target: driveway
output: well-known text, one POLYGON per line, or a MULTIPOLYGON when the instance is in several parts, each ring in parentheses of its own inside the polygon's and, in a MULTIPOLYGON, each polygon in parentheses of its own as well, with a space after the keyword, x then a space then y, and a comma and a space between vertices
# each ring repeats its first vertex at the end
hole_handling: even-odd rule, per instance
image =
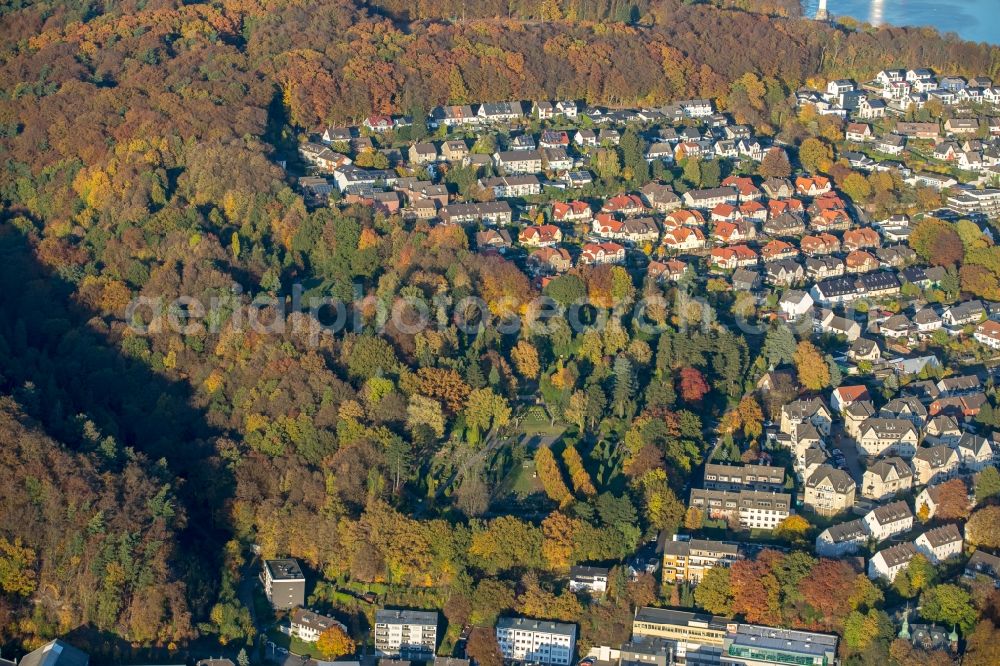
POLYGON ((277 646, 272 641, 267 641, 263 643, 265 657, 267 660, 275 663, 279 666, 305 666, 309 660, 291 653, 277 646))
POLYGON ((835 422, 831 431, 830 444, 832 449, 840 450, 844 456, 847 470, 859 488, 862 486, 863 474, 866 469, 853 439, 844 431, 841 423, 835 422))

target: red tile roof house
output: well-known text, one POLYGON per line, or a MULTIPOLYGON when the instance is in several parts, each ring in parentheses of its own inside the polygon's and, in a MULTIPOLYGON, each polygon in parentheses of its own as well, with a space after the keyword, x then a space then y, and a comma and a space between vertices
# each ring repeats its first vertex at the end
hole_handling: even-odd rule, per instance
POLYGON ((599 213, 591 219, 591 232, 599 236, 610 238, 617 237, 621 234, 624 227, 624 222, 615 218, 609 213, 599 213))
POLYGON ((624 247, 616 243, 609 242, 607 243, 589 243, 583 246, 581 254, 579 258, 579 263, 584 265, 591 264, 601 264, 622 263, 625 258, 625 251, 624 247))
POLYGON ((843 199, 837 194, 833 192, 829 192, 816 198, 810 207, 813 212, 825 210, 846 210, 847 206, 843 199))
POLYGON ((754 184, 752 179, 748 177, 733 176, 729 176, 721 182, 721 186, 732 186, 736 188, 738 192, 740 201, 745 202, 760 199, 763 195, 760 189, 754 184))
POLYGON ((705 247, 705 239, 704 235, 700 229, 692 227, 677 227, 664 232, 663 245, 666 249, 678 251, 682 251, 699 249, 705 247))
POLYGON ((607 199, 602 208, 603 212, 615 213, 621 215, 640 215, 644 213, 646 209, 642 200, 638 195, 628 194, 621 194, 607 199))
POLYGON ((710 261, 712 265, 727 270, 731 270, 740 267, 756 266, 759 260, 756 252, 750 248, 744 245, 738 246, 712 249, 710 253, 710 261))
POLYGON ((844 210, 836 209, 831 210, 822 210, 812 217, 810 221, 810 228, 819 231, 845 231, 850 228, 852 221, 849 215, 844 210))
POLYGON ((847 273, 864 273, 873 271, 878 269, 880 265, 878 259, 869 253, 862 250, 854 250, 848 254, 845 260, 845 265, 847 273))
POLYGON ((683 209, 672 212, 664 218, 664 227, 667 228, 683 226, 701 227, 705 225, 705 220, 701 213, 695 210, 683 209))
POLYGON ((776 217, 787 212, 801 212, 805 209, 801 200, 790 198, 792 199, 770 200, 767 203, 770 217, 776 217))
POLYGON ((800 242, 800 248, 803 253, 814 256, 831 254, 839 251, 841 245, 839 239, 831 234, 827 233, 821 233, 814 235, 808 235, 803 237, 800 242))
POLYGON ((739 211, 743 217, 764 221, 768 219, 768 210, 765 205, 758 201, 746 201, 739 204, 739 211))
POLYGON ((738 208, 734 205, 726 203, 716 205, 711 211, 710 219, 713 221, 734 221, 741 218, 742 216, 738 208))
POLYGON ((849 251, 866 248, 878 248, 881 244, 879 235, 875 230, 868 228, 863 228, 845 231, 843 235, 842 246, 845 251, 849 251))
POLYGON ((663 278, 677 281, 683 277, 688 268, 687 264, 682 261, 675 259, 671 259, 664 262, 652 261, 647 265, 647 274, 652 277, 657 278, 663 278))
POLYGON ((532 252, 528 259, 530 263, 544 270, 550 270, 557 273, 565 272, 571 268, 572 262, 570 255, 564 248, 548 247, 543 247, 532 252))
POLYGON ((761 250, 761 258, 765 261, 772 261, 796 257, 800 251, 790 244, 781 240, 775 239, 766 244, 761 250))
POLYGON ((519 242, 524 245, 534 247, 542 247, 556 244, 562 240, 563 235, 561 230, 557 227, 553 225, 541 225, 537 226, 530 226, 521 230, 518 237, 519 242))
POLYGON ((567 203, 561 202, 555 202, 553 205, 553 210, 552 214, 553 220, 563 222, 584 222, 588 221, 593 217, 593 213, 590 207, 586 202, 580 201, 572 201, 567 203))
POLYGON ((845 137, 847 141, 858 143, 864 142, 871 139, 873 135, 870 126, 864 123, 850 123, 847 127, 845 134, 845 137))
POLYGON ((756 228, 747 221, 741 220, 734 222, 720 222, 715 225, 713 231, 713 239, 724 244, 728 244, 741 243, 756 238, 756 228))
POLYGON ((832 392, 831 401, 831 406, 836 412, 841 412, 847 407, 856 402, 872 400, 866 386, 860 385, 858 386, 842 386, 837 388, 832 392))
POLYGON ((805 196, 815 197, 831 191, 831 185, 829 179, 823 176, 815 176, 813 177, 797 177, 795 181, 796 192, 805 196))

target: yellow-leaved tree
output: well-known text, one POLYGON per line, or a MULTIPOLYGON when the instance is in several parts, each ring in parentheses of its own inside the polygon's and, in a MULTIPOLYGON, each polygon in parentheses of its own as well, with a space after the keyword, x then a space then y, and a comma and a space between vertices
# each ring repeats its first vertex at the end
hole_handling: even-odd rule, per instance
POLYGON ((353 654, 356 648, 355 643, 350 637, 341 625, 335 624, 320 634, 316 644, 317 650, 327 659, 353 654))

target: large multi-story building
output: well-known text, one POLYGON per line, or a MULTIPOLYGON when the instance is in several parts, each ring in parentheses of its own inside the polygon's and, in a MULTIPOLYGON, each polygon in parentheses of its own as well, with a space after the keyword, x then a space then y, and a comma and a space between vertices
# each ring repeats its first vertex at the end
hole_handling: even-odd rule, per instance
POLYGON ((743 529, 772 529, 791 514, 791 496, 785 493, 752 491, 746 490, 737 492, 697 489, 691 490, 690 505, 701 510, 709 517, 715 519, 720 518, 738 522, 743 529))
POLYGON ((689 541, 669 541, 664 544, 663 582, 692 583, 696 584, 701 581, 707 571, 716 566, 728 566, 740 558, 739 547, 735 544, 711 540, 693 539, 689 541))
POLYGON ((892 503, 875 507, 861 518, 865 524, 867 532, 878 542, 909 531, 913 526, 913 514, 908 505, 905 501, 897 501, 892 503))
POLYGON ((993 217, 1000 215, 1000 189, 985 189, 981 190, 963 190, 953 195, 948 198, 948 205, 962 213, 981 213, 993 217))
POLYGON ((724 666, 763 666, 795 664, 803 666, 825 666, 835 664, 838 640, 835 635, 768 627, 743 623, 729 625, 724 641, 724 648, 720 663, 724 666))
POLYGON ((574 660, 576 625, 518 617, 502 617, 497 622, 495 630, 501 653, 505 660, 553 666, 569 666, 574 660))
POLYGON ((913 471, 909 464, 900 457, 889 457, 876 462, 867 469, 863 475, 862 492, 863 497, 876 500, 886 500, 899 493, 911 490, 913 483, 913 471))
POLYGON ((821 465, 806 479, 804 504, 818 515, 825 516, 833 516, 849 510, 854 505, 856 488, 856 484, 848 473, 843 470, 835 468, 829 465, 821 465))
POLYGON ((643 607, 636 612, 633 622, 633 641, 642 636, 666 640, 672 650, 675 663, 690 666, 706 666, 719 664, 729 619, 708 614, 656 608, 643 607))
POLYGON ((785 472, 783 467, 749 464, 728 465, 713 463, 706 463, 703 480, 703 487, 707 489, 732 491, 749 490, 768 491, 777 492, 782 490, 784 486, 785 472))
POLYGON ((416 660, 423 661, 432 659, 436 650, 438 621, 438 613, 434 611, 421 611, 384 609, 376 612, 375 623, 375 648, 376 656, 383 658, 416 660))
POLYGON ((296 560, 288 558, 280 559, 265 560, 261 577, 266 597, 273 607, 277 609, 289 609, 304 605, 305 601, 305 577, 296 560))

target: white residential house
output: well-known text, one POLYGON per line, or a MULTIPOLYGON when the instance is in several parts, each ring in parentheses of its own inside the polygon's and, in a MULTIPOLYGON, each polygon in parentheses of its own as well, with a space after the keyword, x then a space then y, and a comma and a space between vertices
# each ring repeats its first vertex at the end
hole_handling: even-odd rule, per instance
POLYGON ((780 428, 783 433, 792 434, 795 426, 806 423, 811 423, 824 437, 829 436, 832 424, 832 413, 820 397, 799 399, 782 407, 780 428))
POLYGON ((863 521, 859 519, 833 525, 826 529, 818 535, 815 545, 816 554, 822 557, 837 558, 857 552, 867 541, 869 537, 863 521))
POLYGON ((603 594, 607 591, 609 572, 607 568, 587 566, 573 566, 570 570, 570 575, 569 588, 572 592, 585 591, 595 595, 599 595, 603 594))
POLYGON ((961 533, 955 524, 947 524, 927 531, 916 538, 913 543, 917 550, 924 555, 934 565, 961 554, 963 549, 964 541, 961 533))
POLYGON ((973 472, 979 472, 988 466, 997 464, 998 460, 997 452, 991 442, 985 438, 966 432, 960 439, 955 448, 959 456, 962 467, 973 472))
POLYGON ((987 320, 977 325, 973 333, 973 337, 981 344, 995 350, 1000 349, 1000 324, 992 320, 987 320))
POLYGON ((291 635, 295 636, 305 642, 316 642, 319 638, 320 634, 334 626, 339 626, 346 632, 346 627, 335 619, 303 608, 297 608, 293 611, 290 622, 291 635))
POLYGON ((789 322, 794 322, 811 312, 814 304, 812 297, 806 292, 799 290, 789 290, 783 295, 778 304, 780 309, 786 316, 789 322))
POLYGON ((885 505, 877 506, 864 515, 862 519, 866 526, 869 535, 878 542, 883 541, 893 536, 904 533, 912 529, 914 517, 909 505, 904 501, 897 501, 885 505))
POLYGON ((956 448, 964 433, 953 416, 941 414, 930 419, 924 426, 924 441, 926 444, 933 445, 943 444, 952 448, 956 448))
POLYGON ((906 568, 918 552, 914 545, 908 541, 877 552, 870 560, 868 564, 868 577, 873 580, 882 579, 892 582, 898 574, 906 568))

